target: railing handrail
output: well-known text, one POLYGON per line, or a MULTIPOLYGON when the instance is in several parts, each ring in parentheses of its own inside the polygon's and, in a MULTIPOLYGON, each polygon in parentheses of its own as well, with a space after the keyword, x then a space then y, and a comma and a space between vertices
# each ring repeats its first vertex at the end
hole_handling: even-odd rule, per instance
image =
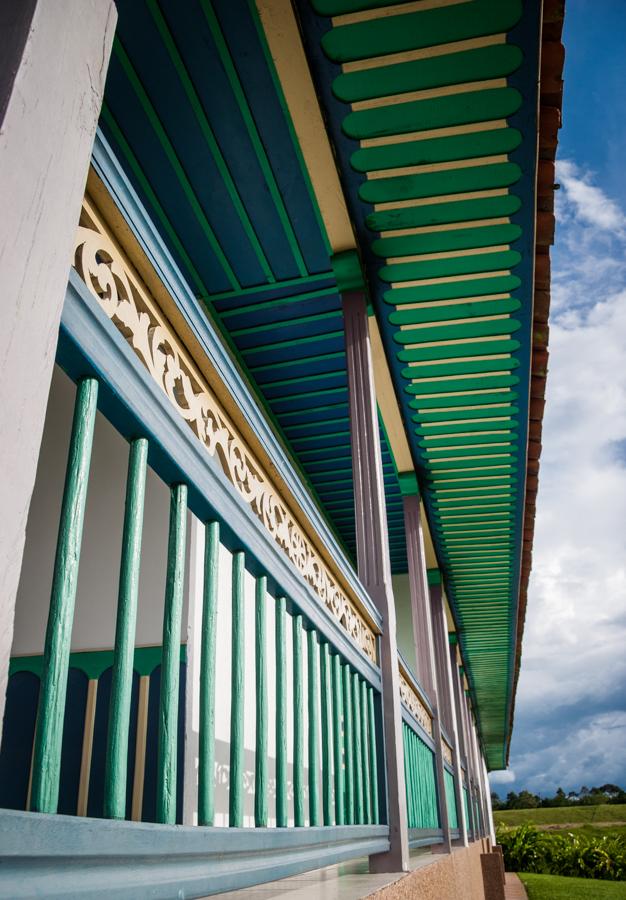
POLYGON ((398 657, 402 673, 413 689, 418 696, 420 700, 427 710, 431 717, 433 716, 433 709, 426 691, 421 685, 402 652, 398 648, 398 657))
POLYGON ((169 293, 222 381, 237 398, 237 403, 249 426, 258 437, 268 458, 272 461, 286 485, 341 571, 351 590, 378 630, 382 631, 382 618, 359 579, 352 564, 339 544, 328 523, 304 485, 300 476, 255 400, 246 381, 210 324, 198 300, 190 288, 100 130, 95 137, 92 162, 94 168, 155 271, 169 293))
POLYGON ((304 615, 308 623, 344 657, 376 690, 380 690, 381 678, 379 667, 364 653, 280 549, 269 532, 255 515, 245 506, 218 466, 213 464, 203 445, 147 371, 123 336, 112 324, 80 276, 71 270, 59 335, 58 360, 74 381, 86 375, 95 375, 100 381, 101 408, 117 430, 129 439, 139 434, 147 436, 151 447, 150 465, 167 484, 185 482, 189 487, 189 507, 203 522, 217 517, 223 524, 219 540, 230 550, 246 550, 246 566, 253 575, 264 574, 268 575, 268 591, 276 596, 283 595, 304 615))

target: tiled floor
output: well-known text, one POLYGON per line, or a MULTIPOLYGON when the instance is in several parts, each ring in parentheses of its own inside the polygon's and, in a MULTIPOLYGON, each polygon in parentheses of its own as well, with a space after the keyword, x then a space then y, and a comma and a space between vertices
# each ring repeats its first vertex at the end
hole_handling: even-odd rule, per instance
POLYGON ((506 873, 505 879, 505 900, 527 900, 527 894, 522 883, 516 874, 510 873, 506 873))
MULTIPOLYGON (((372 875, 368 871, 368 860, 366 858, 273 882, 219 895, 222 900, 318 900, 322 897, 326 900, 358 900, 403 877, 403 873, 392 873, 372 875)), ((429 852, 419 851, 411 855, 411 871, 432 861, 433 857, 429 852)))

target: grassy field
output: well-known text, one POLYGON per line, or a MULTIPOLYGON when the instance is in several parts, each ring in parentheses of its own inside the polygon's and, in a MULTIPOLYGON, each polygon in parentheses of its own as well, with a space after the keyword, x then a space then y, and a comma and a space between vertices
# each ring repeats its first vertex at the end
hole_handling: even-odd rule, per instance
POLYGON ((540 828, 550 825, 562 826, 573 825, 591 825, 595 823, 626 823, 626 804, 620 804, 610 805, 604 804, 593 806, 586 806, 551 808, 544 808, 525 810, 507 810, 494 812, 494 820, 496 825, 515 826, 530 822, 540 828))
POLYGON ((626 882, 611 882, 588 879, 534 874, 518 873, 527 891, 529 900, 626 900, 626 882))

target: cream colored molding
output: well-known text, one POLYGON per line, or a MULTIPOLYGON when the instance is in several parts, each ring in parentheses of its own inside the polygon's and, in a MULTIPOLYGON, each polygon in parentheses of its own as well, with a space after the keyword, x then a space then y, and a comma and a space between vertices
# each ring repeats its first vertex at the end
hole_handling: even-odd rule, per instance
POLYGON ((433 732, 432 719, 424 703, 407 679, 400 665, 400 693, 401 701, 428 735, 432 738, 433 732))
POLYGON ((109 234, 97 211, 85 198, 76 241, 74 267, 103 310, 124 336, 148 371, 212 457, 216 459, 226 476, 327 608, 367 656, 376 663, 376 635, 355 603, 342 591, 320 554, 309 539, 256 456, 252 454, 230 417, 177 337, 170 324, 117 243, 109 234))
POLYGON ((372 314, 368 319, 369 331, 372 354, 376 395, 378 404, 398 472, 413 471, 413 462, 403 422, 398 405, 376 317, 372 314))
POLYGON ((356 249, 356 242, 351 222, 348 214, 333 155, 290 0, 256 0, 256 4, 269 48, 313 188, 333 253, 356 249))
POLYGON ((427 569, 435 568, 439 568, 439 563, 435 551, 423 501, 420 500, 420 515, 423 535, 426 563, 427 569))

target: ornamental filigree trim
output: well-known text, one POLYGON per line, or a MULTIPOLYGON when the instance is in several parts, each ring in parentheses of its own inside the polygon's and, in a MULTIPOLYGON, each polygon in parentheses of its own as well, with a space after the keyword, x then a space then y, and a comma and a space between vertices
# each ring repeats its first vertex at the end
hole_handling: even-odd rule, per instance
POLYGON ((442 737, 441 741, 441 745, 442 755, 445 762, 451 767, 453 766, 453 757, 452 750, 445 740, 442 737))
POLYGON ((428 735, 432 737, 433 732, 432 723, 432 719, 424 703, 400 670, 400 693, 401 701, 428 735))
POLYGON ((234 425, 179 342, 167 320, 90 203, 85 198, 76 240, 74 267, 105 313, 125 338, 148 371, 212 457, 218 461, 225 475, 327 608, 367 657, 377 664, 376 635, 352 601, 344 594, 259 463, 249 451, 234 425))

